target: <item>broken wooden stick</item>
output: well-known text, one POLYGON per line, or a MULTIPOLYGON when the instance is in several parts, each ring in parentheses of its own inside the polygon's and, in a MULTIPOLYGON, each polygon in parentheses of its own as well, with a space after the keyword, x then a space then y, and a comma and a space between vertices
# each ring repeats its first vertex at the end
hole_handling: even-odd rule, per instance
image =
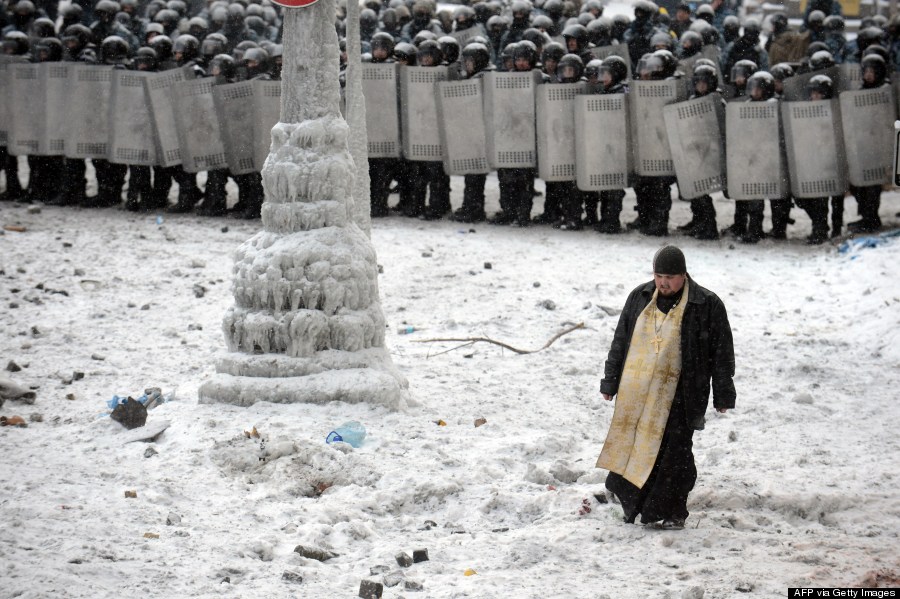
POLYGON ((539 349, 531 350, 525 350, 516 348, 508 344, 486 337, 454 338, 436 338, 420 340, 414 340, 415 343, 450 342, 461 342, 465 344, 452 349, 458 349, 472 344, 478 342, 484 342, 494 344, 510 350, 518 354, 530 354, 539 352, 547 348, 564 335, 568 334, 576 330, 586 328, 583 322, 572 326, 556 334, 539 349))

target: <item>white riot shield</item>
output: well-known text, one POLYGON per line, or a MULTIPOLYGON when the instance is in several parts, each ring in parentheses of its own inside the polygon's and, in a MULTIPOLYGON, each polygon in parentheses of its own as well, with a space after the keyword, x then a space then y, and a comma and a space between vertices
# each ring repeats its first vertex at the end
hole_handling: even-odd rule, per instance
POLYGON ((883 84, 880 88, 842 92, 839 97, 841 118, 848 170, 848 179, 850 184, 861 187, 865 186, 880 185, 891 181, 893 169, 894 119, 894 99, 891 87, 883 84))
MULTIPOLYGON (((627 75, 626 80, 630 81, 632 76, 631 61, 627 45, 622 43, 605 46, 592 48, 588 51, 596 58, 602 60, 609 56, 615 55, 623 58, 627 68, 627 75)), ((565 47, 565 40, 561 43, 565 47)))
POLYGON ((361 66, 363 94, 366 102, 366 124, 368 144, 368 154, 370 158, 400 158, 401 152, 400 123, 398 97, 398 75, 400 66, 395 63, 363 63, 361 66))
POLYGON ((45 123, 44 98, 43 88, 37 64, 25 63, 11 65, 10 113, 11 119, 8 134, 8 152, 13 155, 38 155, 39 149, 39 141, 43 133, 45 123))
POLYGON ((489 165, 494 169, 503 168, 531 168, 536 166, 535 109, 535 100, 536 78, 533 72, 492 72, 485 73, 484 79, 486 138, 489 165))
POLYGON ((725 109, 721 96, 716 92, 700 98, 663 107, 670 148, 677 178, 679 191, 684 199, 691 200, 724 189, 726 166, 724 141, 725 123, 725 109))
POLYGON ((12 95, 11 68, 12 63, 0 57, 0 147, 6 147, 8 144, 8 134, 10 126, 12 114, 10 100, 12 95))
POLYGON ((115 70, 113 74, 109 119, 109 153, 108 160, 113 163, 146 166, 157 165, 156 143, 151 111, 145 88, 145 82, 152 74, 139 71, 131 71, 115 70))
POLYGON ((633 81, 630 87, 630 101, 632 136, 635 155, 635 172, 642 176, 675 176, 675 169, 669 145, 663 110, 663 106, 686 100, 687 92, 683 79, 671 79, 661 81, 633 81))
POLYGON ((437 111, 434 99, 435 82, 447 80, 447 67, 404 67, 400 69, 401 111, 403 154, 409 161, 443 161, 443 155, 437 118, 437 111))
POLYGON ((242 82, 214 85, 212 89, 218 120, 220 124, 228 167, 233 175, 247 174, 256 171, 254 163, 255 145, 256 106, 255 95, 257 89, 251 80, 242 82))
POLYGON ((75 159, 93 158, 98 159, 106 159, 108 155, 109 118, 109 101, 111 94, 113 68, 106 66, 83 64, 75 64, 72 68, 70 84, 69 104, 71 108, 68 115, 65 153, 67 157, 75 159))
POLYGON ((212 77, 179 82, 173 85, 175 114, 183 168, 189 173, 218 169, 223 169, 228 167, 220 124, 217 116, 213 95, 214 80, 212 77))
POLYGON ((72 75, 74 63, 61 62, 39 63, 39 71, 45 95, 46 120, 39 143, 39 153, 43 155, 64 155, 66 147, 65 137, 67 130, 67 121, 70 117, 69 112, 69 85, 72 75))
POLYGON ((783 81, 783 99, 788 102, 803 101, 807 100, 806 86, 811 78, 818 75, 827 75, 832 81, 836 91, 841 89, 841 73, 838 66, 834 66, 829 68, 805 73, 788 78, 783 81))
POLYGON ((729 198, 737 200, 780 199, 789 196, 789 186, 787 164, 781 134, 780 102, 735 102, 726 105, 726 141, 727 186, 729 198))
POLYGON ((581 83, 539 85, 536 90, 536 128, 538 152, 538 176, 546 181, 576 181, 575 126, 574 99, 586 91, 586 83, 581 83))
POLYGON ((862 86, 862 72, 859 63, 845 63, 837 65, 840 75, 840 91, 859 90, 862 86))
POLYGON ((451 32, 448 35, 456 39, 462 49, 466 45, 468 41, 475 37, 479 36, 487 38, 485 31, 481 24, 475 24, 477 25, 464 30, 451 32))
POLYGON ((610 94, 608 95, 581 95, 575 97, 575 133, 576 179, 578 188, 586 191, 617 190, 630 186, 630 174, 633 170, 630 126, 626 94, 610 94))
POLYGON ((281 81, 273 81, 255 80, 254 84, 257 88, 257 92, 254 97, 257 103, 255 114, 256 121, 255 132, 254 171, 261 172, 270 151, 271 143, 271 131, 280 120, 281 102, 281 81))
POLYGON ((444 156, 444 171, 451 175, 484 174, 490 173, 487 157, 483 102, 483 78, 461 81, 437 82, 435 93, 438 111, 438 118, 444 156))
POLYGON ((151 74, 146 81, 146 90, 152 113, 153 124, 157 146, 157 155, 160 166, 167 167, 182 164, 181 150, 178 135, 178 126, 175 116, 173 85, 180 82, 194 79, 194 73, 189 67, 179 68, 151 74))
POLYGON ((839 103, 837 99, 818 101, 782 103, 782 113, 792 194, 797 198, 817 198, 844 194, 847 188, 844 152, 839 103))

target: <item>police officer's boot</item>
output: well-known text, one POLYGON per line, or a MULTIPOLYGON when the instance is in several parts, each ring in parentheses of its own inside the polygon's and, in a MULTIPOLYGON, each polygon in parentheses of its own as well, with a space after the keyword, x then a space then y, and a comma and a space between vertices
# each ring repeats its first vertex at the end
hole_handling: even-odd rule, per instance
POLYGON ((4 169, 6 173, 7 190, 2 194, 0 194, 0 201, 14 201, 19 199, 25 194, 18 177, 18 165, 17 156, 6 154, 4 169))
POLYGON ((694 214, 694 226, 691 230, 691 236, 699 240, 718 240, 719 234, 716 223, 716 214, 711 196, 706 196, 695 199, 691 203, 694 214))
MULTIPOLYGON (((763 227, 764 213, 760 210, 752 210, 748 216, 748 228, 744 235, 742 235, 741 240, 744 243, 756 243, 765 237, 763 227)), ((753 200, 755 201, 762 202, 762 200, 753 200)))
POLYGON ((734 219, 733 224, 722 231, 722 235, 731 235, 738 238, 743 237, 747 230, 748 214, 746 201, 742 200, 736 200, 735 203, 734 219))
POLYGON ((807 237, 807 244, 816 245, 824 243, 828 238, 828 200, 825 198, 812 200, 813 205, 807 208, 806 210, 812 222, 812 230, 811 235, 807 237))
POLYGON ((595 227, 599 224, 598 211, 598 206, 600 201, 599 192, 586 192, 578 191, 583 197, 585 216, 583 220, 583 225, 586 227, 595 227))
POLYGON ((844 200, 844 196, 831 196, 831 224, 832 222, 831 238, 840 237, 843 224, 844 200))
POLYGON ((786 228, 789 223, 789 217, 792 201, 790 198, 778 200, 771 200, 770 204, 772 216, 772 228, 769 235, 772 239, 778 240, 782 240, 786 239, 786 228))

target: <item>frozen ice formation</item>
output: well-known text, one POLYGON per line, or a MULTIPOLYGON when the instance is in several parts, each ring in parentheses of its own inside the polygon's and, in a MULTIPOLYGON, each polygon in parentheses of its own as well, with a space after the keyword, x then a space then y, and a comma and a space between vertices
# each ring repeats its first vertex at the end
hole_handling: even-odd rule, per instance
POLYGON ((408 383, 394 366, 384 344, 385 321, 379 299, 376 256, 369 238, 354 220, 356 166, 348 148, 349 128, 338 110, 338 50, 336 34, 327 17, 334 14, 334 0, 321 0, 307 9, 286 9, 282 121, 273 128, 270 152, 262 172, 265 196, 262 212, 263 230, 244 242, 235 253, 233 290, 234 304, 224 316, 223 326, 228 352, 216 363, 216 374, 200 387, 200 401, 249 405, 258 401, 322 403, 335 400, 373 403, 402 410, 408 403, 408 383))

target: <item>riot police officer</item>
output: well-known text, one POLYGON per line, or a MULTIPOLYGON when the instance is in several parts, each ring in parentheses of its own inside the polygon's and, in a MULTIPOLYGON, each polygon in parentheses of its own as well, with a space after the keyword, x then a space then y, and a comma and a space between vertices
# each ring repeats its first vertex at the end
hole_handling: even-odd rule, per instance
MULTIPOLYGON (((608 234, 617 234, 621 232, 620 217, 625 190, 604 190, 599 192, 600 214, 599 222, 593 227, 597 232, 608 234)), ((628 68, 625 60, 618 56, 610 56, 602 61, 599 70, 599 78, 602 85, 598 93, 603 94, 628 94, 627 78, 628 68)))
MULTIPOLYGON (((370 213, 372 218, 385 217, 389 215, 389 198, 391 181, 393 180, 397 166, 396 158, 377 158, 369 157, 370 191, 370 213)), ((395 44, 394 38, 390 34, 383 32, 378 32, 371 38, 372 63, 378 64, 393 63, 393 56, 395 44)))
MULTIPOLYGON (((461 207, 453 213, 452 219, 461 222, 472 223, 484 221, 486 217, 484 208, 485 200, 484 191, 487 175, 483 174, 469 174, 464 176, 464 183, 463 202, 461 207)), ((466 79, 472 79, 481 77, 492 68, 490 60, 490 50, 482 43, 470 43, 462 50, 462 63, 466 79)))
MULTIPOLYGON (((879 230, 882 224, 878 213, 880 206, 881 185, 859 187, 851 186, 850 190, 857 200, 860 219, 848 224, 850 231, 856 233, 870 233, 879 230)), ((881 56, 871 54, 864 57, 861 62, 862 78, 862 89, 874 89, 887 85, 887 64, 881 56)))
MULTIPOLYGON (((121 196, 128 168, 126 164, 113 163, 106 159, 92 158, 92 164, 94 165, 98 188, 98 194, 93 198, 86 198, 82 205, 86 207, 108 207, 117 205, 121 203, 121 196)), ((114 35, 104 39, 100 49, 102 64, 111 65, 118 69, 128 69, 129 55, 129 49, 125 40, 118 36, 114 35)))
MULTIPOLYGON (((804 198, 796 200, 797 205, 806 211, 812 222, 812 231, 807 240, 807 244, 820 244, 826 241, 828 237, 828 196, 819 198, 804 198)), ((813 101, 830 100, 834 95, 834 87, 831 78, 824 75, 815 75, 808 81, 806 89, 808 100, 813 101)))
MULTIPOLYGON (((546 182, 546 193, 548 202, 554 194, 562 208, 563 220, 553 226, 565 230, 581 230, 585 224, 592 226, 598 223, 597 214, 597 203, 589 200, 591 210, 588 211, 586 222, 582 223, 582 217, 584 198, 583 192, 577 188, 575 179, 573 179, 564 181, 546 182)), ((557 79, 549 83, 571 84, 582 81, 584 66, 582 59, 576 54, 570 52, 560 59, 557 69, 557 79)), ((527 207, 530 213, 531 204, 529 200, 527 207)))
MULTIPOLYGON (((125 209, 131 211, 147 211, 160 207, 154 197, 151 176, 151 166, 129 165, 129 172, 128 189, 126 193, 125 209)), ((154 72, 158 70, 156 51, 148 47, 143 47, 138 49, 132 61, 132 69, 144 72, 154 72)))
MULTIPOLYGON (((415 181, 415 191, 413 212, 427 220, 436 220, 441 218, 451 210, 450 200, 449 178, 444 171, 442 161, 418 161, 418 175, 415 181)), ((416 57, 417 62, 420 67, 438 67, 442 65, 443 57, 440 46, 436 41, 426 40, 419 45, 416 57)))

